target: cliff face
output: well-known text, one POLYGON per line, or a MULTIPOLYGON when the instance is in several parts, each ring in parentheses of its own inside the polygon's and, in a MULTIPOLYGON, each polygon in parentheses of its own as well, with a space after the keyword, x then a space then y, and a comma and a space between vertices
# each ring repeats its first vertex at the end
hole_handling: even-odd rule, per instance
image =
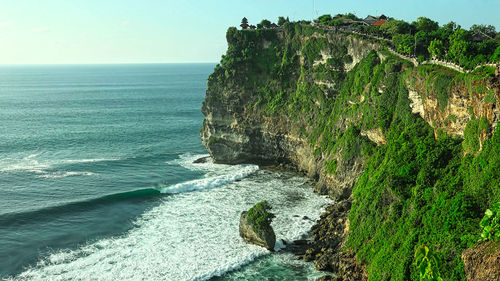
MULTIPOLYGON (((409 90, 409 97, 413 103, 411 105, 413 113, 417 113, 431 126, 436 129, 440 129, 450 135, 464 137, 464 133, 467 123, 474 118, 480 118, 485 117, 492 126, 494 130, 500 117, 499 107, 500 95, 500 82, 496 79, 489 77, 485 77, 485 79, 476 81, 464 74, 448 89, 446 94, 447 98, 440 101, 436 81, 441 77, 427 73, 414 71, 407 81, 407 85, 409 90)), ((452 71, 440 69, 440 72, 453 75, 452 71)), ((451 84, 453 81, 447 81, 451 84)))
MULTIPOLYGON (((218 84, 212 81, 221 77, 212 77, 207 92, 207 97, 202 107, 202 111, 206 117, 201 132, 202 142, 216 163, 254 163, 262 165, 283 165, 299 170, 318 182, 318 191, 325 194, 330 193, 332 198, 347 198, 356 179, 362 170, 362 160, 356 159, 350 163, 338 162, 339 172, 336 176, 326 173, 325 161, 331 160, 334 156, 315 153, 308 136, 314 126, 314 118, 310 116, 298 116, 279 111, 272 114, 263 106, 259 107, 259 96, 255 91, 263 91, 257 87, 247 87, 247 83, 249 68, 257 68, 251 61, 234 67, 235 72, 233 76, 224 76, 224 84, 218 84)), ((303 81, 320 89, 320 99, 333 98, 343 80, 318 74, 318 69, 329 68, 330 73, 338 70, 326 65, 334 60, 339 60, 338 72, 342 73, 352 68, 371 51, 380 49, 380 45, 350 36, 332 33, 321 33, 303 34, 293 30, 294 36, 290 36, 290 32, 283 30, 276 33, 274 45, 287 50, 288 46, 297 44, 290 68, 287 74, 291 83, 295 83, 289 91, 293 93, 303 81), (317 38, 324 39, 321 49, 316 49, 317 54, 312 58, 301 51, 307 50, 307 44, 317 38)), ((258 73, 258 83, 263 84, 269 83, 269 76, 265 73, 258 73), (260 74, 268 77, 260 78, 260 74)), ((273 48, 266 39, 256 44, 263 49, 273 48)), ((316 96, 314 102, 317 109, 322 110, 322 105, 316 96)), ((216 70, 214 76, 223 75, 216 70)), ((343 128, 347 124, 338 124, 343 128)), ((369 136, 376 135, 368 131, 369 136)))
MULTIPOLYGON (((239 93, 234 96, 224 91, 223 96, 229 95, 230 104, 205 102, 202 109, 206 116, 201 133, 203 143, 217 163, 255 163, 264 165, 285 163, 297 165, 306 170, 315 170, 304 161, 312 157, 312 152, 306 140, 300 137, 288 119, 266 117, 256 112, 234 111, 235 108, 244 108, 245 104, 240 104, 240 98, 247 93, 239 93)), ((213 94, 208 91, 208 95, 213 94)))
POLYGON ((297 169, 316 181, 318 192, 329 195, 339 204, 324 215, 314 230, 315 241, 307 252, 305 259, 314 261, 318 268, 333 271, 347 280, 362 280, 369 276, 374 280, 387 280, 389 275, 399 280, 417 279, 417 272, 412 266, 413 250, 421 243, 436 243, 447 260, 442 269, 454 280, 463 280, 465 276, 457 252, 473 240, 480 211, 500 197, 499 185, 500 153, 499 137, 495 130, 499 115, 500 88, 498 81, 487 77, 489 73, 461 74, 433 66, 415 67, 384 50, 380 44, 349 34, 332 32, 297 24, 286 24, 281 28, 273 30, 241 31, 231 28, 227 32, 228 51, 209 78, 207 95, 202 108, 205 118, 201 132, 203 144, 217 163, 254 163, 262 165, 281 165, 297 169), (451 230, 456 237, 445 243, 441 239, 451 230), (432 224, 447 225, 445 230, 438 229, 432 224))

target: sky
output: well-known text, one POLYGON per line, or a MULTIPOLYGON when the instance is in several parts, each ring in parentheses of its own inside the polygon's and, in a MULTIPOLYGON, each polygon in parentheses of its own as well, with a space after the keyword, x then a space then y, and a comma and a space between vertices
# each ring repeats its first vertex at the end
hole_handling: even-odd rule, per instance
POLYGON ((425 16, 443 24, 453 21, 467 29, 473 24, 492 24, 500 32, 500 0, 379 0, 375 1, 353 0, 206 0, 30 0, 0 0, 0 64, 89 64, 112 63, 179 63, 218 62, 227 49, 225 34, 228 27, 239 25, 243 17, 247 17, 251 24, 256 24, 265 18, 275 22, 279 16, 288 16, 293 20, 310 20, 323 14, 354 13, 359 17, 382 14, 411 22, 420 16, 425 16))

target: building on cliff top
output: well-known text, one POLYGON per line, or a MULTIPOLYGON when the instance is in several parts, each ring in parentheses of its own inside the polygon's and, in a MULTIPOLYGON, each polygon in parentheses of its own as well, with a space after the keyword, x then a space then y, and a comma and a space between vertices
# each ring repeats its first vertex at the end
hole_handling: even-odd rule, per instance
POLYGON ((472 34, 472 40, 475 42, 481 42, 486 40, 490 40, 493 39, 493 38, 486 34, 480 31, 473 31, 472 34))
POLYGON ((375 26, 380 26, 388 22, 386 21, 388 20, 379 20, 377 21, 371 25, 375 26))
POLYGON ((244 16, 240 25, 243 30, 247 29, 249 27, 247 18, 245 17, 244 16))
POLYGON ((363 20, 366 24, 371 26, 372 25, 376 22, 377 22, 378 19, 374 17, 369 15, 370 16, 368 16, 363 20))

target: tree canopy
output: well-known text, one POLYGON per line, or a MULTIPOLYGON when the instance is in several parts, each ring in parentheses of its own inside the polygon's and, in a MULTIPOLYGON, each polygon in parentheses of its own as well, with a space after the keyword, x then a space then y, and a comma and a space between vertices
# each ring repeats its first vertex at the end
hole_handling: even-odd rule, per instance
POLYGON ((268 20, 267 19, 263 19, 258 25, 257 23, 257 28, 271 28, 272 23, 268 20))
POLYGON ((433 21, 428 18, 424 17, 419 17, 416 21, 411 24, 416 28, 417 31, 423 31, 429 33, 435 31, 436 31, 439 29, 439 25, 437 22, 433 21))
MULTIPOLYGON (((430 57, 449 60, 469 70, 482 63, 491 62, 500 62, 498 51, 500 44, 500 33, 497 33, 495 26, 480 24, 473 24, 469 30, 464 29, 452 21, 441 26, 437 22, 425 17, 419 17, 411 23, 401 20, 381 16, 377 19, 388 19, 385 23, 375 26, 368 22, 362 23, 362 19, 351 13, 334 15, 324 14, 315 19, 314 23, 330 26, 350 26, 350 30, 356 30, 384 37, 391 40, 394 48, 398 51, 406 54, 416 56, 422 60, 430 57)), ((277 25, 266 19, 262 20, 257 26, 249 25, 247 19, 243 18, 240 27, 244 29, 265 29, 286 26, 290 21, 288 17, 279 16, 277 21, 277 25)), ((298 21, 294 23, 305 25, 310 24, 310 21, 298 21)))

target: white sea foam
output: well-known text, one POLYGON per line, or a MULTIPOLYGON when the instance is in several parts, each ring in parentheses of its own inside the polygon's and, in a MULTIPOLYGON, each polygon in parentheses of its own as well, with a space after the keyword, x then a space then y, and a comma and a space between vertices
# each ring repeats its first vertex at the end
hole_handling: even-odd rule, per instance
POLYGON ((62 178, 72 176, 93 176, 97 174, 90 172, 87 171, 79 172, 72 171, 68 172, 63 172, 57 171, 59 172, 48 173, 42 174, 44 175, 40 175, 37 177, 44 178, 62 178))
POLYGON ((86 171, 82 172, 76 171, 61 171, 57 170, 59 166, 66 164, 81 163, 91 163, 109 161, 118 161, 118 158, 99 158, 77 159, 47 159, 40 155, 40 153, 34 153, 24 157, 14 158, 8 158, 0 159, 0 172, 6 173, 19 172, 28 172, 38 174, 40 174, 39 178, 60 178, 70 176, 91 176, 96 174, 86 171))
POLYGON ((118 161, 122 159, 117 158, 97 158, 93 159, 91 158, 89 159, 77 159, 61 160, 61 162, 66 163, 88 163, 99 162, 118 161))
POLYGON ((16 159, 12 158, 8 158, 0 159, 0 172, 6 172, 25 171, 35 173, 43 173, 45 170, 50 168, 50 164, 45 162, 41 162, 37 159, 34 158, 40 154, 30 154, 30 155, 16 159))
MULTIPOLYGON (((37 265, 11 279, 18 280, 206 280, 238 268, 269 252, 260 247, 244 243, 239 236, 238 227, 240 212, 265 199, 272 205, 276 218, 272 223, 278 239, 289 241, 301 238, 310 228, 318 218, 323 207, 330 202, 327 198, 313 194, 312 189, 301 177, 286 176, 265 171, 255 171, 255 166, 235 166, 241 171, 241 175, 253 171, 252 175, 237 181, 227 180, 236 177, 232 174, 220 182, 228 183, 213 189, 201 188, 200 192, 186 192, 167 196, 162 204, 143 214, 135 223, 135 227, 127 233, 118 237, 103 239, 74 250, 59 251, 43 259, 37 265), (311 219, 305 219, 301 216, 306 216, 311 219)), ((227 169, 218 165, 215 169, 227 169)))
POLYGON ((255 165, 237 165, 236 168, 231 171, 227 174, 199 179, 181 183, 161 188, 159 189, 163 193, 167 193, 171 194, 178 193, 194 191, 210 189, 222 186, 244 178, 256 172, 259 168, 255 165))
POLYGON ((214 164, 212 160, 209 156, 209 154, 197 154, 185 153, 187 154, 180 155, 178 159, 165 162, 170 165, 177 165, 181 166, 186 169, 193 171, 200 171, 205 173, 204 177, 212 177, 220 175, 224 175, 236 172, 239 170, 241 165, 234 165, 214 164), (197 160, 202 158, 206 158, 206 161, 199 163, 193 163, 197 160))

